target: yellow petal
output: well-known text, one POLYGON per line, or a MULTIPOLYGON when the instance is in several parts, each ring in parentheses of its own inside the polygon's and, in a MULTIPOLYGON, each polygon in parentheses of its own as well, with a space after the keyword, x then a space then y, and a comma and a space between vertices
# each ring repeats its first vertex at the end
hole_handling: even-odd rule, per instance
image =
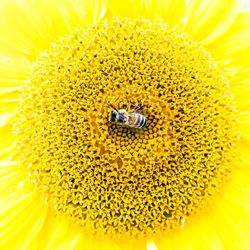
POLYGON ((121 17, 133 17, 133 18, 146 15, 145 14, 145 12, 146 6, 143 0, 139 0, 135 1, 133 0, 129 0, 125 2, 114 0, 108 0, 107 8, 110 13, 111 11, 112 15, 115 15, 121 17))
POLYGON ((0 55, 0 94, 8 93, 14 91, 19 91, 21 86, 25 81, 27 78, 29 72, 30 66, 30 64, 25 58, 21 57, 11 57, 4 55, 0 55))
MULTIPOLYGON (((249 214, 250 210, 249 209, 249 194, 250 188, 249 178, 244 177, 243 174, 249 177, 249 172, 242 171, 234 174, 233 179, 228 188, 224 190, 224 193, 221 201, 216 204, 215 205, 212 212, 213 220, 220 218, 220 223, 215 223, 216 226, 215 229, 222 242, 225 249, 248 249, 249 239, 249 225, 250 227, 249 214), (225 210, 227 215, 225 217, 225 210)), ((250 166, 244 166, 248 168, 250 166)))
MULTIPOLYGON (((19 58, 9 57, 2 55, 0 58, 0 127, 4 126, 6 123, 10 122, 10 119, 14 117, 20 98, 20 93, 21 87, 25 82, 28 76, 29 71, 30 67, 30 63, 24 58, 19 58)), ((1 127, 1 129, 0 156, 3 152, 3 150, 7 152, 9 137, 6 138, 6 131, 5 127, 3 132, 1 127), (4 137, 8 140, 4 140, 3 138, 4 137)))
POLYGON ((168 23, 172 26, 179 25, 183 25, 186 31, 196 40, 202 41, 205 44, 211 43, 215 39, 222 35, 230 26, 233 22, 242 4, 242 0, 235 0, 231 1, 221 0, 210 1, 188 0, 171 1, 163 0, 139 0, 135 1, 131 0, 124 2, 113 0, 108 0, 108 10, 111 14, 126 17, 136 18, 137 17, 143 17, 153 19, 158 19, 168 23))
POLYGON ((93 22, 100 18, 105 13, 105 6, 103 1, 76 1, 64 0, 42 1, 30 0, 14 1, 2 0, 0 6, 0 15, 2 21, 0 27, 0 51, 5 52, 5 54, 11 54, 23 56, 32 60, 39 54, 47 48, 49 44, 57 39, 57 38, 66 34, 77 26, 93 22))
POLYGON ((134 240, 132 245, 129 239, 123 242, 117 242, 113 241, 108 238, 99 239, 97 240, 94 236, 93 238, 86 234, 84 232, 81 227, 79 227, 70 222, 65 216, 61 215, 57 215, 55 216, 53 211, 48 211, 44 224, 36 238, 31 244, 30 248, 31 250, 36 249, 67 249, 77 250, 75 249, 83 250, 81 249, 88 250, 122 250, 129 250, 133 249, 138 250, 145 250, 145 245, 144 241, 134 240), (133 247, 136 246, 136 248, 133 247))
POLYGON ((220 54, 216 52, 215 54, 214 52, 214 57, 219 57, 216 59, 220 67, 224 69, 227 74, 232 76, 236 74, 240 71, 244 71, 248 69, 249 69, 250 65, 250 59, 249 61, 250 55, 250 46, 247 48, 243 48, 243 49, 238 51, 233 54, 228 56, 226 54, 224 57, 220 54))
POLYGON ((250 98, 249 100, 250 92, 250 87, 249 83, 250 75, 250 69, 246 69, 248 70, 240 71, 235 75, 234 75, 231 81, 231 88, 234 95, 235 102, 237 106, 238 111, 238 121, 239 125, 238 126, 240 138, 239 146, 240 146, 238 153, 243 162, 250 162, 250 156, 249 152, 250 144, 250 129, 249 131, 250 123, 250 98))
POLYGON ((17 106, 17 103, 15 102, 0 102, 1 103, 0 110, 0 125, 1 127, 1 123, 2 117, 7 116, 11 116, 12 112, 14 116, 15 115, 14 112, 17 106))
POLYGON ((216 60, 222 63, 226 64, 230 62, 229 57, 233 61, 235 56, 239 62, 242 58, 247 64, 248 61, 248 68, 250 65, 249 55, 250 49, 250 42, 249 44, 250 36, 249 28, 250 26, 250 11, 240 13, 233 24, 227 32, 213 43, 207 47, 209 51, 211 51, 216 60))
POLYGON ((223 249, 221 250, 230 249, 235 250, 248 249, 250 236, 249 231, 250 222, 249 217, 250 209, 249 205, 250 201, 249 195, 250 189, 249 173, 250 169, 248 165, 241 164, 242 171, 235 172, 230 183, 227 184, 218 194, 213 201, 211 206, 208 206, 206 211, 201 215, 197 215, 197 218, 192 221, 192 223, 187 223, 181 232, 179 233, 168 235, 164 240, 157 242, 159 249, 200 249, 212 250, 223 249), (195 240, 190 239, 191 236, 195 236, 195 240))
MULTIPOLYGON (((76 233, 72 225, 68 224, 67 219, 61 216, 56 216, 52 213, 48 212, 44 222, 44 224, 36 238, 33 242, 31 242, 29 249, 75 249, 74 247, 78 238, 76 233)), ((84 249, 87 249, 85 243, 84 245, 84 249)))
POLYGON ((4 126, 5 124, 9 123, 9 122, 11 119, 12 118, 15 116, 15 112, 11 112, 13 113, 9 113, 5 115, 0 116, 0 128, 4 126))
POLYGON ((142 17, 150 19, 154 19, 163 21, 168 23, 171 25, 175 25, 180 24, 180 21, 185 12, 186 8, 186 1, 184 0, 175 1, 157 0, 135 0, 137 1, 129 0, 124 2, 113 0, 107 0, 108 4, 107 8, 109 12, 113 15, 121 17, 128 17, 133 18, 142 17))
MULTIPOLYGON (((241 165, 244 166, 250 162, 250 153, 249 155, 250 141, 249 134, 250 133, 246 134, 241 133, 240 135, 239 150, 238 156, 241 160, 241 163, 243 163, 238 165, 241 167, 241 165)), ((248 167, 249 169, 249 166, 248 167)))
POLYGON ((185 30, 196 40, 202 41, 203 44, 207 44, 211 42, 220 36, 230 27, 237 15, 240 8, 242 4, 242 0, 233 0, 231 1, 223 0, 203 1, 197 0, 191 0, 189 4, 188 10, 187 11, 183 18, 185 25, 185 30))
MULTIPOLYGON (((243 70, 240 71, 232 77, 231 84, 231 88, 234 95, 235 100, 240 114, 243 113, 248 113, 248 111, 250 115, 250 97, 249 99, 250 93, 250 87, 249 83, 250 75, 250 70, 248 67, 248 69, 243 71, 243 70)), ((245 121, 241 120, 240 123, 244 122, 245 121)))
POLYGON ((12 127, 16 114, 16 112, 17 102, 10 102, 6 101, 4 102, 0 100, 0 160, 12 159, 13 157, 13 152, 15 149, 15 138, 13 134, 13 127, 12 127))
POLYGON ((32 192, 33 187, 31 183, 27 181, 26 177, 27 173, 21 170, 18 162, 8 161, 10 162, 0 162, 0 190, 1 194, 0 199, 0 244, 1 250, 4 246, 7 249, 26 249, 30 242, 38 233, 43 224, 47 210, 47 209, 38 195, 32 192))
POLYGON ((37 195, 31 193, 23 194, 18 192, 13 194, 5 197, 4 196, 5 200, 1 199, 1 208, 6 208, 6 205, 8 205, 8 209, 0 212, 0 221, 1 219, 0 228, 0 235, 1 241, 0 246, 5 247, 8 249, 26 249, 30 243, 37 235, 44 222, 45 217, 47 210, 37 195))
POLYGON ((16 110, 18 106, 18 104, 20 100, 20 91, 15 88, 14 88, 9 91, 8 92, 6 88, 4 88, 4 94, 0 94, 0 127, 7 123, 8 122, 10 118, 14 117, 15 115, 16 110))
POLYGON ((7 143, 7 145, 3 145, 1 142, 0 147, 1 147, 0 152, 0 160, 11 160, 13 159, 13 155, 15 151, 14 152, 16 145, 13 143, 7 143))
POLYGON ((12 159, 13 157, 13 151, 15 148, 15 139, 13 134, 12 133, 12 128, 11 119, 14 117, 8 118, 10 117, 5 117, 5 121, 3 117, 2 119, 1 117, 2 123, 6 123, 0 129, 0 160, 12 159), (8 123, 8 119, 10 119, 9 121, 8 123))
POLYGON ((158 5, 158 16, 160 16, 161 20, 162 20, 172 26, 181 25, 182 25, 183 17, 187 11, 188 7, 188 1, 184 0, 173 1, 167 0, 154 0, 156 1, 151 1, 153 2, 157 1, 158 5))
MULTIPOLYGON (((30 65, 26 59, 22 58, 17 58, 2 56, 0 56, 0 127, 4 126, 7 123, 15 116, 15 112, 19 102, 21 86, 26 80, 29 70, 30 65)), ((7 147, 5 143, 6 141, 1 140, 0 145, 0 155, 2 150, 6 151, 7 147), (5 144, 6 148, 2 148, 3 143, 5 144)), ((1 138, 3 135, 5 138, 5 134, 1 134, 1 138)))

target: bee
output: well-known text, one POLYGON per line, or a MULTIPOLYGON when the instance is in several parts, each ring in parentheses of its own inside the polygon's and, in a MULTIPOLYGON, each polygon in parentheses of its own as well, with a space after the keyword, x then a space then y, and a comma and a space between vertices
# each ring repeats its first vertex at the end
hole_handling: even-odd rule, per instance
POLYGON ((147 121, 144 115, 139 112, 140 108, 140 107, 135 109, 130 112, 124 109, 117 110, 116 108, 112 107, 114 109, 110 112, 109 119, 110 122, 126 126, 132 128, 143 128, 147 125, 147 121))

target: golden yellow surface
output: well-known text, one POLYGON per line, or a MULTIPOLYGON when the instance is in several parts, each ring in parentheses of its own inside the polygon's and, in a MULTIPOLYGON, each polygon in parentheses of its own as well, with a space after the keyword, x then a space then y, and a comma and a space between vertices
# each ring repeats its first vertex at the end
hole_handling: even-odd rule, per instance
MULTIPOLYGON (((248 249, 250 242, 250 211, 249 148, 250 144, 249 129, 250 122, 249 79, 249 31, 250 17, 249 12, 239 13, 240 1, 215 0, 211 1, 159 1, 153 0, 139 1, 70 1, 66 0, 42 1, 27 0, 13 1, 2 0, 0 6, 1 20, 0 31, 0 137, 0 246, 9 249, 143 249, 151 250, 176 249, 248 249), (81 191, 94 188, 86 193, 94 198, 90 201, 98 201, 97 197, 109 201, 101 193, 101 185, 108 186, 102 180, 105 172, 113 190, 122 190, 115 200, 128 203, 125 211, 129 213, 136 204, 140 207, 134 215, 110 217, 118 220, 119 226, 100 224, 95 228, 92 220, 83 218, 81 199, 74 192, 72 183, 81 183, 84 173, 88 174, 90 186, 85 184, 81 191), (103 113, 111 111, 107 104, 127 106, 127 98, 135 105, 142 104, 149 122, 147 127, 139 133, 109 124, 103 120, 103 113), (165 204, 154 198, 159 204, 155 206, 157 214, 151 217, 146 202, 145 190, 162 196, 161 183, 178 194, 165 204), (126 39, 115 39, 116 56, 111 50, 111 39, 113 34, 124 34, 123 28, 111 25, 113 17, 127 17, 130 21, 126 22, 130 36, 126 39), (204 186, 200 185, 197 192, 192 192, 189 201, 199 200, 199 204, 180 205, 189 192, 180 195, 179 188, 192 186, 189 181, 197 176, 200 184, 208 184, 204 195, 204 186), (125 63, 124 72, 120 75, 114 68, 118 64, 99 60, 98 55, 125 63), (190 138, 183 144, 194 154, 180 157, 182 151, 178 148, 181 144, 177 139, 190 138), (140 234, 137 227, 122 221, 135 216, 144 230, 140 234), (100 47, 96 58, 91 54, 96 48, 96 42, 90 39, 95 34, 107 51, 100 47), (85 140, 81 137, 73 138, 72 128, 77 127, 80 135, 86 128, 82 124, 88 125, 91 130, 86 130, 85 140), (164 220, 164 211, 171 211, 166 205, 179 204, 169 218, 164 220), (141 55, 137 57, 127 47, 139 43, 141 55), (132 26, 138 16, 149 20, 138 28, 132 26), (209 168, 216 162, 215 172, 207 172, 200 163, 205 159, 209 168), (168 72, 174 73, 175 79, 182 79, 185 89, 181 95, 181 80, 174 85, 168 72), (78 109, 84 105, 76 101, 80 92, 89 104, 84 106, 84 110, 78 109), (64 72, 58 68, 58 61, 68 69, 75 69, 75 74, 64 72), (230 154, 235 137, 235 133, 239 135, 239 142, 235 149, 235 154, 230 154), (145 82, 138 72, 144 65, 148 66, 145 82), (110 180, 118 179, 128 175, 133 183, 123 180, 118 185, 110 180), (27 135, 25 144, 19 146, 16 135, 27 135), (152 78, 158 76, 169 84, 157 88, 157 79, 152 78), (21 105, 27 120, 22 122, 17 109, 21 105), (188 172, 195 164, 201 169, 201 173, 188 172), (207 96, 206 86, 219 89, 207 96), (179 130, 186 123, 195 134, 189 136, 189 129, 179 130), (77 156, 81 145, 90 146, 91 151, 83 147, 81 157, 77 156), (208 116, 214 114, 208 120, 198 114, 200 109, 208 116), (173 168, 167 171, 164 165, 169 159, 173 168), (75 61, 72 55, 84 57, 84 61, 75 61), (200 137, 204 147, 197 146, 196 137, 200 137), (165 46, 161 45, 165 35, 170 42, 165 46), (76 207, 80 208, 79 216, 74 222, 76 207), (120 89, 112 77, 116 77, 121 82, 120 89), (71 146, 62 153, 61 144, 71 146), (103 22, 110 24, 94 31, 94 27, 100 27, 103 22), (78 34, 83 42, 80 47, 78 38, 71 34, 78 34), (72 88, 72 81, 76 76, 80 78, 72 88), (180 57, 181 47, 189 50, 180 57), (87 85, 81 89, 79 84, 84 79, 87 85), (54 137, 49 136, 47 127, 51 127, 54 137), (23 84, 27 87, 22 96, 20 92, 23 84), (141 194, 134 183, 143 186, 141 194), (73 159, 79 162, 79 158, 83 159, 80 168, 73 159), (149 178, 148 173, 152 176, 147 184, 142 177, 149 178), (211 155, 205 155, 208 149, 214 149, 211 155), (170 52, 172 64, 165 57, 170 52), (127 93, 127 83, 134 87, 127 93), (102 29, 107 30, 106 35, 100 36, 102 29), (46 142, 60 147, 47 147, 46 142), (79 66, 87 68, 86 72, 79 70, 79 66), (198 78, 192 78, 195 72, 199 72, 198 78), (173 159, 171 150, 179 156, 173 159), (193 118, 189 123, 186 119, 187 115, 193 118), (73 110, 67 107, 67 103, 73 105, 73 110), (185 107, 184 112, 179 110, 180 105, 185 107), (94 152, 87 161, 88 152, 94 152), (222 143, 230 151, 223 150, 222 143), (125 240, 120 237, 126 231, 125 240), (100 237, 107 234, 116 237, 100 237), (230 99, 234 95, 235 105, 230 99), (156 221, 156 226, 152 227, 152 221, 156 221), (62 46, 69 47, 68 53, 62 46), (71 47, 80 48, 74 52, 71 47), (179 102, 185 95, 185 102, 179 102), (236 119, 239 126, 233 126, 236 119), (182 166, 183 172, 175 165, 182 166), (90 30, 88 24, 94 24, 90 30), (61 91, 63 85, 67 91, 61 91), (169 103, 169 97, 175 101, 169 103), (211 131, 205 130, 211 125, 211 131), (220 119, 215 119, 217 112, 220 119), (74 124, 69 131, 69 124, 74 124), (117 173, 111 178, 110 173, 117 173), (86 49, 89 44, 95 45, 86 49), (133 62, 140 60, 139 65, 133 62), (173 147, 168 141, 174 142, 173 147), (61 55, 59 60, 55 55, 61 55), (63 136, 68 133, 68 139, 63 136), (96 168, 98 160, 100 167, 96 168), (163 168, 163 178, 160 174, 163 168), (61 181, 60 185, 53 183, 61 181), (58 199, 64 203, 57 203, 58 199)), ((99 209, 86 208, 89 216, 107 215, 109 210, 101 208, 102 203, 91 202, 99 209)), ((119 206, 112 196, 110 206, 119 206)))

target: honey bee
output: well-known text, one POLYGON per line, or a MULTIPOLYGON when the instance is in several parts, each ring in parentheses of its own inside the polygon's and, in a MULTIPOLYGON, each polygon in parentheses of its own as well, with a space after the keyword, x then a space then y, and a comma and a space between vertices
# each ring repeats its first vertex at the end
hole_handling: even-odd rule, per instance
POLYGON ((147 121, 144 115, 139 112, 140 108, 140 107, 137 108, 129 112, 125 109, 123 109, 117 110, 116 108, 112 107, 114 109, 110 112, 109 119, 110 122, 126 126, 126 127, 135 128, 143 128, 147 125, 147 121))

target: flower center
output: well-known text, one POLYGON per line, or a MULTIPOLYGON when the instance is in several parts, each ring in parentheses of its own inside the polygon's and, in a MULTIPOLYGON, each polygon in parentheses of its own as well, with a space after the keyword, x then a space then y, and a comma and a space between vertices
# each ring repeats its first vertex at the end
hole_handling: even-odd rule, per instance
POLYGON ((82 29, 53 43, 46 53, 36 61, 32 70, 29 84, 24 87, 24 93, 19 120, 21 162, 27 169, 35 186, 57 213, 66 215, 69 219, 82 226, 85 232, 97 235, 109 235, 113 237, 146 236, 165 232, 182 227, 184 222, 190 220, 212 201, 214 196, 229 177, 232 169, 232 160, 236 138, 235 125, 235 112, 227 83, 214 61, 201 46, 176 29, 169 29, 166 24, 150 22, 142 19, 132 20, 112 20, 82 29), (148 125, 142 128, 135 128, 110 122, 109 115, 114 108, 133 112, 139 105, 148 125))

